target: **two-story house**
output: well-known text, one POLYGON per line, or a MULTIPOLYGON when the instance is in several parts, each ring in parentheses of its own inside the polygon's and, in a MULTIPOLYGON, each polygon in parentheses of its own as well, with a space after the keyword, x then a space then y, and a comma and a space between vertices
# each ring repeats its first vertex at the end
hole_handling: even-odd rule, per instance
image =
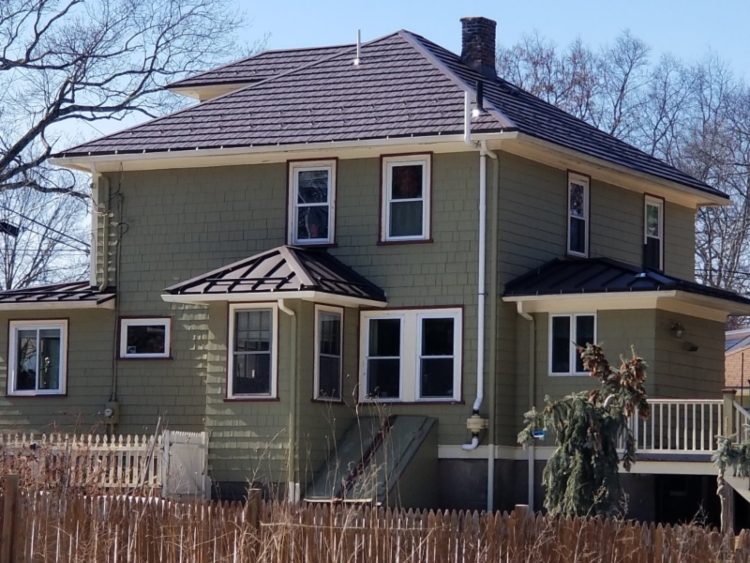
MULTIPOLYGON (((0 374, 8 386, 0 402, 0 430, 46 430, 52 425, 87 427, 104 422, 117 433, 152 431, 158 417, 171 428, 210 431, 209 470, 222 495, 243 489, 249 481, 280 483, 293 496, 355 496, 370 465, 379 464, 392 479, 371 495, 396 490, 405 503, 502 507, 531 498, 544 460, 544 447, 524 451, 515 444, 523 413, 544 398, 591 386, 576 357, 575 343, 600 342, 613 360, 634 346, 650 365, 648 388, 653 397, 720 399, 723 379, 724 322, 728 313, 750 311, 748 299, 694 283, 694 218, 699 206, 728 204, 724 194, 549 105, 495 75, 495 22, 484 18, 464 18, 461 56, 405 30, 359 45, 265 52, 174 84, 172 89, 200 100, 187 109, 64 151, 55 162, 91 174, 94 188, 92 268, 90 281, 0 293, 0 374)), ((640 495, 655 494, 656 478, 646 476, 636 483, 640 495)))

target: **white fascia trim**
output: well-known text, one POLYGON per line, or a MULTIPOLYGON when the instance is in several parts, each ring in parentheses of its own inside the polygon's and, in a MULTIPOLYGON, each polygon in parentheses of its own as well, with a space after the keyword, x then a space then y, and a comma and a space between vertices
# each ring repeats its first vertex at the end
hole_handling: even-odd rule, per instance
MULTIPOLYGON (((288 160, 290 153, 297 153, 296 158, 306 151, 326 152, 329 156, 340 150, 371 148, 375 149, 399 146, 442 145, 453 143, 452 151, 471 151, 475 149, 464 144, 463 134, 416 136, 415 135, 346 141, 339 141, 235 147, 202 149, 198 147, 193 149, 155 152, 133 152, 98 155, 93 154, 67 157, 63 156, 51 158, 50 162, 58 166, 90 172, 92 163, 96 163, 99 172, 108 171, 102 164, 109 163, 115 166, 131 161, 164 161, 188 158, 194 162, 198 159, 206 159, 205 163, 198 164, 198 166, 211 166, 210 158, 235 156, 239 159, 244 156, 277 154, 279 162, 288 160)), ((475 134, 474 139, 489 141, 516 138, 516 132, 475 134)))
POLYGON ((729 198, 716 195, 653 175, 637 171, 627 167, 574 150, 552 142, 543 140, 524 133, 518 132, 517 139, 521 144, 532 145, 542 148, 543 150, 556 152, 565 156, 587 162, 594 166, 606 168, 618 173, 631 176, 639 179, 670 190, 677 190, 683 193, 689 194, 693 197, 702 200, 698 205, 728 205, 730 202, 729 198))
POLYGON ((342 296, 316 291, 290 291, 286 292, 220 294, 198 295, 184 295, 162 294, 161 297, 164 302, 202 305, 206 305, 216 302, 242 303, 265 302, 276 301, 284 299, 298 299, 323 304, 351 307, 376 307, 381 308, 387 306, 386 302, 347 296, 342 296))
POLYGON ((0 303, 0 311, 29 311, 52 310, 69 310, 92 309, 107 309, 112 310, 115 306, 115 298, 102 303, 98 303, 90 301, 74 302, 31 302, 9 303, 0 303))
MULTIPOLYGON (((464 449, 461 445, 438 445, 438 459, 473 459, 485 461, 490 453, 490 448, 494 448, 494 458, 500 460, 523 461, 528 461, 529 457, 527 448, 519 446, 489 445, 480 445, 476 449, 468 451, 464 449)), ((538 461, 547 461, 556 448, 553 446, 539 446, 535 448, 535 459, 538 461)))
POLYGON ((523 313, 559 313, 563 314, 578 313, 584 310, 589 311, 651 309, 656 309, 725 323, 727 314, 750 314, 750 306, 719 298, 676 290, 662 291, 624 292, 572 294, 555 294, 520 296, 506 296, 501 299, 505 302, 520 303, 523 313))

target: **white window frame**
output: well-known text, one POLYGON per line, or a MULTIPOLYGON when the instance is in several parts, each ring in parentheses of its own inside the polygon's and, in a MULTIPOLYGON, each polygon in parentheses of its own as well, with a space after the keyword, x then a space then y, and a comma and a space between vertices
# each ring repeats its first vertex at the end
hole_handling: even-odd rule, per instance
POLYGON ((583 257, 588 257, 589 253, 590 219, 590 181, 589 177, 573 172, 568 172, 567 199, 566 203, 567 209, 567 223, 566 227, 567 235, 567 254, 572 256, 583 257), (584 221, 584 252, 571 249, 572 242, 571 233, 572 235, 571 223, 573 218, 571 207, 571 191, 573 183, 583 186, 584 190, 584 218, 574 217, 584 221))
POLYGON ((577 318, 582 317, 593 317, 594 325, 592 344, 596 343, 598 326, 597 316, 596 312, 580 312, 582 313, 558 314, 550 314, 548 328, 548 372, 550 376, 584 376, 589 374, 585 371, 579 372, 575 371, 578 355, 575 342, 578 336, 574 332, 577 318), (569 327, 571 338, 569 344, 569 369, 565 372, 553 372, 553 320, 556 318, 567 318, 569 322, 569 327))
POLYGON ((57 396, 66 394, 67 384, 68 338, 68 319, 58 320, 18 320, 9 322, 9 336, 8 341, 9 345, 8 362, 8 386, 7 390, 8 396, 57 396), (60 342, 60 360, 59 389, 49 390, 40 389, 28 390, 16 390, 17 382, 17 358, 18 330, 59 330, 61 335, 60 342))
POLYGON ((644 247, 647 243, 649 238, 656 238, 659 242, 659 271, 663 270, 664 266, 664 200, 657 197, 646 195, 644 199, 643 232, 643 241, 644 247), (648 227, 647 220, 647 213, 649 206, 656 207, 659 211, 658 223, 659 233, 659 237, 650 237, 647 231, 648 227))
POLYGON ((461 400, 462 384, 463 312, 461 308, 435 308, 433 309, 413 309, 366 311, 360 312, 360 355, 359 398, 360 402, 384 402, 401 403, 438 402, 453 403, 461 400), (450 318, 454 320, 453 365, 453 395, 449 397, 421 397, 420 368, 422 336, 422 320, 429 318, 450 318), (367 397, 367 365, 369 345, 369 321, 373 319, 397 319, 401 320, 400 351, 399 396, 394 398, 367 397))
POLYGON ((316 245, 333 244, 335 239, 336 186, 336 160, 303 161, 289 161, 289 181, 288 236, 288 243, 296 245, 316 245), (322 206, 322 204, 298 204, 299 173, 306 171, 319 171, 328 170, 328 236, 319 238, 299 239, 297 231, 299 207, 315 207, 322 206))
POLYGON ((122 359, 163 359, 171 357, 171 319, 167 317, 144 317, 140 318, 120 318, 120 338, 119 357, 122 359), (127 348, 127 329, 135 326, 163 326, 165 329, 165 349, 163 353, 128 353, 127 348))
POLYGON ((229 316, 227 346, 227 374, 226 395, 228 399, 274 399, 278 398, 277 392, 278 388, 278 372, 277 368, 278 348, 278 307, 276 303, 260 303, 256 304, 229 304, 229 316), (265 394, 247 393, 234 393, 233 384, 235 333, 235 313, 249 310, 270 310, 272 322, 271 329, 270 372, 270 393, 265 394))
POLYGON ((383 182, 381 188, 381 242, 401 242, 429 240, 431 231, 430 219, 431 215, 431 154, 421 154, 420 155, 382 156, 382 174, 383 182), (422 194, 421 198, 400 199, 399 202, 422 201, 422 233, 418 235, 402 236, 390 236, 390 210, 392 201, 392 173, 395 166, 422 165, 422 194))
POLYGON ((343 399, 343 353, 344 309, 339 307, 335 307, 323 305, 315 305, 314 355, 315 353, 314 368, 314 399, 322 401, 339 402, 343 399), (333 397, 320 394, 320 313, 333 313, 339 316, 340 323, 339 338, 340 359, 338 376, 339 382, 339 397, 333 397))

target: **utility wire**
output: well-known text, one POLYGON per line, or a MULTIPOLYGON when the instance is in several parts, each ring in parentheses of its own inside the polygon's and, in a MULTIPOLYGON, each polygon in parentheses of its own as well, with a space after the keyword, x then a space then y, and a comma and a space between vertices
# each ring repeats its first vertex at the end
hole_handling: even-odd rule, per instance
MULTIPOLYGON (((90 244, 77 238, 42 223, 17 211, 0 204, 0 209, 13 213, 25 220, 42 227, 49 231, 73 241, 83 246, 83 249, 77 248, 62 240, 49 237, 53 241, 58 242, 76 250, 88 253, 90 252, 90 244)), ((40 236, 49 236, 47 235, 33 230, 26 227, 26 229, 40 236)))

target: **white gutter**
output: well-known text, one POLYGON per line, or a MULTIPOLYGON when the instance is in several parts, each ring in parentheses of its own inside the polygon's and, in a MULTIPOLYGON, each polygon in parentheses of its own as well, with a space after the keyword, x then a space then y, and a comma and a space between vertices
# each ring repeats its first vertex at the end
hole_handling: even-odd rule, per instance
MULTIPOLYGON (((97 222, 97 216, 99 209, 99 183, 100 175, 97 171, 95 162, 90 162, 90 168, 92 187, 91 218, 91 242, 89 258, 89 282, 92 287, 97 286, 97 279, 96 272, 98 257, 97 222)), ((101 287, 98 289, 102 290, 105 289, 101 287)))
POLYGON ((299 291, 269 292, 252 293, 248 292, 238 293, 192 294, 162 294, 161 297, 164 302, 203 305, 207 305, 213 302, 245 303, 250 302, 271 302, 286 299, 299 299, 324 304, 352 307, 364 306, 382 308, 387 306, 387 302, 349 296, 341 296, 313 290, 303 290, 299 291))
MULTIPOLYGON (((536 384, 535 353, 535 338, 536 330, 534 317, 523 310, 523 302, 516 302, 518 314, 530 323, 529 328, 529 356, 528 360, 529 364, 529 408, 533 407, 535 402, 536 384)), ((528 474, 527 503, 532 511, 534 511, 535 473, 535 460, 536 456, 535 447, 532 443, 528 448, 528 474)))

